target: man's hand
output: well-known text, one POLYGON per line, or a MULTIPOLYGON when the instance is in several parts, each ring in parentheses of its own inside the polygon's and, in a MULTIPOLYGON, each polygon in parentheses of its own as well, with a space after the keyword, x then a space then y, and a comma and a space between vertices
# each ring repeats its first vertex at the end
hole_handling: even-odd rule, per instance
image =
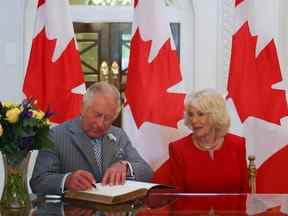
POLYGON ((66 178, 65 185, 65 189, 72 191, 86 190, 91 188, 96 182, 93 176, 90 172, 83 170, 78 170, 74 172, 73 172, 66 178))
POLYGON ((115 185, 124 184, 126 178, 127 172, 127 165, 124 164, 120 162, 117 162, 112 165, 112 166, 107 169, 102 180, 102 184, 107 185, 115 185))

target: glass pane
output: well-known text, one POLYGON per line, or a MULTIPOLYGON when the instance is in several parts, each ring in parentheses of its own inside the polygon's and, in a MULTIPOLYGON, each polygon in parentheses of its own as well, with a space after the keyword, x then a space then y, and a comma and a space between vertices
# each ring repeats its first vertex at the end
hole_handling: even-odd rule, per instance
POLYGON ((76 36, 80 53, 82 69, 85 73, 94 73, 97 71, 99 62, 98 63, 99 52, 98 37, 99 37, 98 33, 77 33, 76 36))
POLYGON ((90 42, 82 42, 81 44, 80 42, 81 48, 80 50, 89 48, 89 49, 85 51, 85 52, 81 54, 81 60, 85 62, 85 64, 82 64, 82 68, 84 72, 85 73, 95 73, 95 69, 97 72, 98 61, 96 60, 98 60, 97 56, 98 52, 98 46, 96 46, 96 45, 90 48, 89 47, 94 44, 90 42))
POLYGON ((121 57, 122 55, 121 62, 122 70, 125 71, 128 67, 129 56, 130 50, 130 46, 131 34, 122 34, 121 43, 121 57))
POLYGON ((127 6, 132 4, 132 0, 69 0, 71 5, 76 4, 89 5, 112 6, 117 6, 121 5, 123 6, 127 6))
POLYGON ((167 6, 174 6, 175 5, 177 0, 165 0, 166 7, 167 6))
POLYGON ((95 32, 90 33, 86 32, 84 33, 78 33, 76 34, 77 40, 88 40, 97 41, 99 37, 98 33, 93 33, 95 32))

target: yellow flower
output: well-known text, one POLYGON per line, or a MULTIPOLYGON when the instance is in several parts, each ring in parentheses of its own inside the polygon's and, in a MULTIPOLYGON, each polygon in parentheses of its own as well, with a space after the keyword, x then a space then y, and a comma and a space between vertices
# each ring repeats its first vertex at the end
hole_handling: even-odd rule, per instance
POLYGON ((15 107, 16 108, 13 108, 7 111, 6 114, 6 115, 8 122, 13 123, 17 122, 19 115, 21 112, 19 108, 15 107))
POLYGON ((10 108, 12 108, 14 106, 12 102, 10 101, 4 101, 3 103, 3 107, 10 108))
POLYGON ((51 123, 49 119, 47 118, 45 122, 47 126, 48 125, 51 125, 51 123))
POLYGON ((0 138, 3 134, 3 128, 0 122, 0 138))
POLYGON ((41 111, 33 110, 32 113, 33 113, 33 117, 39 120, 43 119, 43 118, 45 115, 45 113, 41 111))

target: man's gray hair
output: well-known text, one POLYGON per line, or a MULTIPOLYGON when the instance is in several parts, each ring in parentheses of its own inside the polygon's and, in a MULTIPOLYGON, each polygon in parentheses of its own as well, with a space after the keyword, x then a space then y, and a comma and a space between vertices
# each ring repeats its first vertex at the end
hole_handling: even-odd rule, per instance
POLYGON ((104 82, 97 82, 89 86, 83 98, 83 106, 85 110, 88 106, 91 100, 95 95, 97 93, 111 93, 115 98, 116 103, 117 101, 118 107, 118 111, 117 113, 118 115, 121 109, 121 96, 119 90, 114 86, 108 83, 104 82))

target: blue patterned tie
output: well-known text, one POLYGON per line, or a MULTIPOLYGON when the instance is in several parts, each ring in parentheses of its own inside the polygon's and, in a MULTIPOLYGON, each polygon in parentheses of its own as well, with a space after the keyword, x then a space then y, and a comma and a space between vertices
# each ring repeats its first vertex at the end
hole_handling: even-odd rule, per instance
POLYGON ((95 139, 91 141, 93 145, 93 148, 97 164, 99 168, 100 176, 102 176, 103 159, 102 152, 102 139, 95 139))

